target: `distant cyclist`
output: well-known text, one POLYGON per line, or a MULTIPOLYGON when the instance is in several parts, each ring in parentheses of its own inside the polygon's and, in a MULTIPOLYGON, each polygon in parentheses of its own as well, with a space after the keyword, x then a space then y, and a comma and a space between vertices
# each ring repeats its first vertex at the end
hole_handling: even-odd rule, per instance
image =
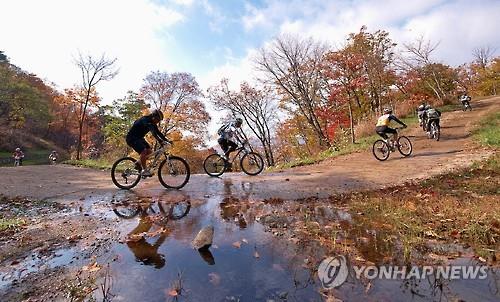
MULTIPOLYGON (((376 130, 376 133, 386 140, 390 139, 389 138, 388 134, 392 134, 393 136, 393 141, 396 142, 398 138, 397 132, 396 129, 388 127, 393 120, 403 126, 404 129, 408 126, 392 114, 392 109, 390 108, 385 108, 383 111, 383 115, 378 119, 375 130, 376 130)), ((390 147, 393 148, 393 146, 390 147)))
POLYGON ((427 105, 426 108, 424 116, 425 116, 425 128, 427 133, 431 132, 430 131, 430 126, 432 122, 435 122, 438 129, 440 129, 440 121, 441 113, 438 109, 433 108, 429 105, 427 105))
POLYGON ((417 109, 417 114, 419 122, 419 125, 422 126, 423 126, 423 118, 425 111, 426 104, 425 106, 425 104, 421 104, 417 109))
POLYGON ((49 160, 51 164, 55 164, 57 161, 59 156, 57 152, 58 151, 53 150, 49 156, 49 160))
POLYGON ((147 167, 146 162, 147 158, 153 152, 149 144, 146 142, 145 137, 148 132, 151 132, 155 139, 162 144, 171 143, 160 131, 157 126, 163 119, 163 113, 157 109, 151 112, 151 114, 142 117, 135 121, 133 125, 127 134, 126 139, 127 144, 137 152, 140 154, 140 163, 141 167, 136 167, 141 169, 141 175, 147 177, 152 176, 152 174, 147 167))
POLYGON ((459 97, 459 101, 460 100, 462 104, 465 108, 470 107, 470 105, 471 97, 466 94, 468 93, 464 92, 463 92, 461 96, 459 97))
POLYGON ((24 154, 19 147, 17 148, 16 148, 12 155, 12 156, 14 160, 14 165, 17 166, 22 166, 22 163, 23 159, 25 156, 24 154))
POLYGON ((238 146, 237 141, 243 141, 237 131, 241 128, 243 122, 241 118, 236 118, 235 121, 232 121, 220 127, 217 133, 219 136, 218 142, 222 149, 224 153, 225 159, 227 159, 232 151, 235 151, 238 146))

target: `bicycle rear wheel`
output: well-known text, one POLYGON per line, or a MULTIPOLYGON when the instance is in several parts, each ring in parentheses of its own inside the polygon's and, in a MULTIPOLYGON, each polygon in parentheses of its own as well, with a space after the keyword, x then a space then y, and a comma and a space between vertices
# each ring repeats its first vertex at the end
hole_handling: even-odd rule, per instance
POLYGON ((185 186, 189 180, 190 176, 190 169, 188 164, 182 157, 171 156, 161 162, 158 171, 158 178, 161 184, 165 187, 171 189, 179 189, 185 186))
POLYGON ((226 166, 226 161, 218 154, 211 154, 204 160, 203 167, 206 173, 210 176, 216 177, 222 175, 225 171, 227 167, 226 166))
POLYGON ((436 123, 434 122, 432 125, 431 131, 433 134, 433 138, 437 141, 439 141, 440 137, 440 130, 436 123))
POLYGON ((169 218, 173 220, 178 220, 184 217, 189 213, 191 206, 191 202, 189 201, 181 201, 175 203, 171 205, 169 212, 169 218))
POLYGON ((390 149, 388 144, 383 140, 379 139, 380 140, 375 141, 372 148, 372 152, 375 158, 380 161, 384 161, 388 159, 390 154, 390 149))
POLYGON ((111 177, 113 182, 118 188, 125 189, 130 189, 134 187, 139 183, 140 179, 140 170, 136 166, 136 159, 129 157, 125 157, 116 161, 113 165, 111 171, 111 177))
POLYGON ((400 136, 397 142, 398 146, 397 146, 399 151, 402 155, 406 157, 412 154, 412 146, 411 142, 408 138, 404 136, 400 136))
POLYGON ((246 174, 251 175, 253 176, 258 174, 261 173, 264 167, 264 162, 261 156, 258 154, 254 152, 249 152, 244 155, 241 159, 240 164, 241 168, 246 174))

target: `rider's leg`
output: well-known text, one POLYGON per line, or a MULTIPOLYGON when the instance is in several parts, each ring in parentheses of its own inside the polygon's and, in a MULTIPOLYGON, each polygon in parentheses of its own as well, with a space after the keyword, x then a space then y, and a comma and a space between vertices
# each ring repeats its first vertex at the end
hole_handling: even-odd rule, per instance
POLYGON ((152 155, 152 149, 148 148, 145 148, 140 154, 140 162, 143 170, 145 170, 147 167, 147 162, 146 164, 147 158, 148 158, 151 153, 152 155))
POLYGON ((235 142, 231 141, 229 141, 227 142, 228 146, 227 156, 229 156, 230 153, 236 150, 238 146, 235 142))
POLYGON ((229 152, 228 153, 229 149, 228 140, 226 139, 221 138, 217 140, 220 146, 224 153, 224 155, 226 158, 227 159, 229 152))

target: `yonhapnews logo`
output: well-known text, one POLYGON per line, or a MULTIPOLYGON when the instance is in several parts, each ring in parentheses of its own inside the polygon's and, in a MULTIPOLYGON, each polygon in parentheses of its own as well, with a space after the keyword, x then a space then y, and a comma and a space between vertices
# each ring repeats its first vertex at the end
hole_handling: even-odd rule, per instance
POLYGON ((471 266, 459 265, 437 266, 386 266, 364 265, 349 265, 346 257, 342 255, 332 257, 328 257, 321 262, 318 268, 318 276, 324 289, 330 289, 338 287, 344 283, 351 271, 357 280, 363 278, 368 280, 379 279, 393 280, 412 279, 425 279, 430 276, 434 276, 437 279, 457 280, 460 279, 464 280, 475 279, 483 280, 487 278, 489 270, 487 266, 471 266))

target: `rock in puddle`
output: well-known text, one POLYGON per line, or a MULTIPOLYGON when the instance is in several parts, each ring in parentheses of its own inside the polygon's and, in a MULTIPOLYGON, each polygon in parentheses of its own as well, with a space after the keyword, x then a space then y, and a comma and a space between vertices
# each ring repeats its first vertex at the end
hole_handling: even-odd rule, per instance
POLYGON ((198 233, 192 242, 192 244, 193 248, 198 250, 203 249, 208 249, 212 244, 214 232, 214 227, 212 226, 208 226, 203 228, 198 232, 198 233))

